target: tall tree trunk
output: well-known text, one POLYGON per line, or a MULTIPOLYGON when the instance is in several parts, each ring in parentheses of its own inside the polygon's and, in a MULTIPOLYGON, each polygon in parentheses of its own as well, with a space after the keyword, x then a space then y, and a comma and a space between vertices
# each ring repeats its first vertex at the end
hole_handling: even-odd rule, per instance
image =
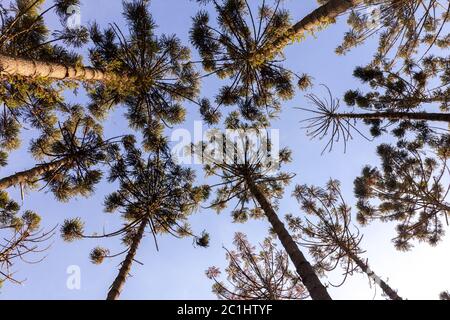
POLYGON ((23 183, 29 182, 34 180, 45 173, 59 168, 69 163, 71 159, 65 158, 60 160, 39 165, 38 165, 31 169, 16 173, 10 176, 0 179, 0 190, 4 190, 10 187, 23 183))
POLYGON ((256 52, 254 57, 255 61, 264 61, 268 59, 268 57, 273 57, 292 41, 296 37, 310 31, 312 31, 323 22, 328 22, 334 19, 339 15, 356 6, 362 3, 365 0, 330 0, 329 2, 316 9, 294 25, 284 34, 272 43, 265 46, 260 50, 256 52))
POLYGON ((335 115, 336 118, 356 119, 367 120, 381 120, 385 119, 394 120, 420 120, 427 121, 446 122, 450 122, 450 113, 438 113, 416 112, 375 112, 371 113, 340 113, 335 115))
POLYGON ((60 64, 8 56, 9 55, 0 54, 0 75, 6 74, 11 75, 15 75, 27 77, 41 77, 60 80, 100 81, 109 81, 122 78, 113 73, 105 72, 101 70, 89 67, 77 67, 60 64))
POLYGON ((346 253, 350 259, 354 261, 360 269, 376 282, 385 294, 392 300, 404 300, 397 294, 398 293, 394 290, 385 282, 374 272, 370 269, 368 265, 361 260, 357 255, 350 251, 345 248, 343 248, 343 249, 346 253))
POLYGON ((141 222, 137 233, 134 238, 126 257, 122 264, 118 274, 113 283, 107 296, 107 300, 116 300, 118 299, 131 269, 132 264, 138 248, 143 236, 148 220, 149 219, 145 218, 141 222))
POLYGON ((299 249, 297 245, 285 227, 283 223, 278 217, 273 208, 265 196, 251 178, 247 178, 246 181, 252 194, 260 205, 282 244, 289 256, 302 280, 303 283, 308 290, 310 295, 313 300, 331 300, 331 298, 327 291, 326 287, 321 282, 310 263, 299 249))

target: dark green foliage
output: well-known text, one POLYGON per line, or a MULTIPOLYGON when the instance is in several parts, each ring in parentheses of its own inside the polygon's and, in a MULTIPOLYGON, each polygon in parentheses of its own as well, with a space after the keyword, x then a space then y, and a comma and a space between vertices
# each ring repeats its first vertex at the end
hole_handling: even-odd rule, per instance
MULTIPOLYGON (((450 62, 448 58, 432 56, 427 56, 419 63, 410 59, 406 61, 404 67, 401 72, 395 72, 391 70, 383 71, 377 67, 359 67, 355 69, 354 76, 370 86, 371 90, 365 94, 358 90, 349 90, 344 97, 345 102, 351 107, 356 106, 364 111, 375 112, 421 112, 433 104, 438 105, 443 114, 448 113, 450 89, 448 85, 450 78, 448 66, 450 62), (436 80, 442 84, 436 86, 436 80)), ((396 137, 403 138, 408 131, 416 132, 421 135, 428 135, 432 130, 427 122, 409 119, 393 120, 379 119, 364 120, 365 123, 371 126, 371 134, 378 137, 395 124, 392 132, 396 137)))
POLYGON ((215 99, 216 106, 203 105, 201 109, 202 114, 208 123, 216 123, 220 117, 219 107, 237 105, 242 116, 247 120, 264 122, 266 118, 270 118, 276 115, 281 107, 281 101, 291 99, 294 94, 295 89, 292 83, 293 78, 297 78, 301 87, 306 87, 305 77, 298 76, 283 67, 280 63, 283 59, 282 53, 272 57, 261 57, 257 53, 266 46, 270 46, 272 42, 285 32, 290 26, 289 16, 286 10, 280 10, 280 1, 276 0, 272 8, 265 2, 258 7, 258 12, 252 12, 249 0, 224 0, 222 1, 204 1, 212 3, 217 15, 217 26, 212 22, 209 13, 201 11, 193 18, 193 26, 190 32, 193 45, 197 48, 202 59, 203 67, 208 74, 215 74, 221 79, 229 79, 230 83, 221 88, 215 99))
MULTIPOLYGON (((95 185, 101 180, 102 172, 99 166, 106 158, 106 150, 115 139, 104 140, 102 136, 102 128, 95 120, 88 116, 84 115, 81 106, 76 105, 74 106, 66 106, 67 117, 65 121, 52 130, 48 130, 38 138, 32 140, 30 150, 34 157, 38 160, 47 163, 51 163, 64 162, 59 166, 46 171, 39 179, 42 179, 45 184, 54 194, 57 199, 61 201, 67 201, 72 197, 77 195, 88 196, 93 193, 95 185)), ((32 180, 30 183, 36 182, 32 180)))
MULTIPOLYGON (((68 7, 80 5, 78 0, 58 0, 48 7, 44 7, 47 2, 41 0, 12 0, 9 6, 0 4, 0 53, 68 65, 75 65, 81 62, 81 57, 65 48, 69 46, 79 47, 87 41, 88 31, 81 26, 77 28, 69 28, 64 21, 68 16, 67 12, 68 7), (56 12, 62 23, 62 29, 51 34, 45 24, 45 15, 53 10, 56 12)), ((17 76, 2 75, 0 90, 0 101, 3 105, 0 121, 0 148, 2 152, 2 159, 6 159, 7 152, 18 148, 20 144, 20 129, 27 126, 43 131, 55 125, 58 105, 63 102, 62 89, 74 89, 76 84, 68 82, 54 82, 46 79, 36 78, 25 78, 17 76)), ((2 161, 2 165, 6 164, 2 161)))
POLYGON ((78 61, 80 57, 57 44, 62 43, 66 46, 70 46, 79 47, 88 41, 88 34, 87 29, 81 26, 77 27, 70 27, 65 23, 69 15, 68 10, 70 6, 75 7, 80 5, 80 0, 56 0, 49 6, 45 6, 50 1, 38 0, 14 0, 10 2, 10 6, 4 5, 0 5, 1 28, 0 45, 0 51, 9 55, 26 57, 46 61, 61 63, 74 63, 78 61), (45 15, 53 10, 59 17, 61 21, 61 29, 54 31, 52 35, 45 24, 45 15))
POLYGON ((450 211, 450 205, 446 200, 449 190, 448 181, 448 170, 447 161, 449 154, 449 140, 447 135, 445 139, 439 139, 434 142, 432 150, 426 150, 423 145, 417 142, 413 143, 406 143, 402 142, 396 147, 384 144, 378 147, 378 153, 382 164, 380 168, 368 166, 363 169, 362 175, 355 180, 355 194, 358 199, 358 219, 360 223, 366 224, 372 220, 377 219, 385 222, 394 221, 398 222, 397 229, 398 236, 393 240, 398 250, 407 250, 412 247, 411 240, 419 240, 435 246, 442 239, 444 232, 444 226, 447 222, 450 211))
POLYGON ((95 24, 91 27, 90 33, 94 46, 90 51, 91 61, 94 67, 122 74, 125 81, 118 83, 96 83, 90 89, 91 103, 90 110, 96 117, 103 118, 114 105, 122 104, 127 107, 127 117, 132 128, 140 130, 144 135, 144 146, 149 150, 156 150, 164 144, 162 132, 165 124, 168 126, 181 123, 185 116, 185 110, 182 104, 186 100, 197 103, 196 99, 199 89, 199 77, 190 60, 190 51, 174 36, 155 36, 155 30, 156 26, 149 11, 147 1, 138 0, 124 2, 124 17, 128 26, 128 35, 124 34, 115 24, 103 31, 95 24))
MULTIPOLYGON (((195 176, 193 171, 175 164, 167 150, 152 153, 146 157, 139 149, 133 136, 127 136, 122 139, 123 150, 117 145, 112 145, 108 151, 108 159, 110 166, 109 183, 119 183, 119 189, 106 197, 104 203, 105 211, 109 213, 120 213, 124 221, 124 227, 117 231, 92 237, 97 238, 117 236, 121 236, 123 244, 128 247, 132 244, 140 224, 145 221, 149 233, 155 237, 162 234, 170 234, 177 238, 193 237, 196 245, 204 247, 208 246, 210 236, 205 232, 199 236, 195 236, 192 232, 187 219, 209 195, 209 186, 194 186, 195 176)), ((79 219, 66 221, 62 229, 63 238, 69 241, 84 237, 88 238, 92 236, 83 235, 83 225, 79 219)), ((96 248, 91 253, 91 260, 95 263, 100 263, 110 253, 105 249, 96 248)))
POLYGON ((250 218, 263 218, 264 214, 255 200, 249 188, 248 181, 250 180, 261 189, 263 193, 269 195, 274 200, 282 198, 284 188, 291 179, 291 175, 279 171, 280 165, 291 162, 291 152, 287 149, 281 149, 278 159, 269 157, 270 155, 268 151, 272 142, 267 138, 265 131, 254 126, 244 125, 237 120, 227 124, 229 129, 234 129, 237 136, 237 140, 230 136, 219 135, 222 140, 216 142, 220 146, 214 152, 214 146, 205 141, 193 147, 196 154, 201 155, 204 161, 204 171, 207 176, 218 176, 222 181, 215 186, 215 196, 210 207, 219 212, 224 210, 234 199, 237 203, 231 212, 234 222, 244 223, 250 218), (261 139, 259 149, 256 146, 254 138, 259 135, 261 139), (223 153, 220 147, 223 146, 223 153), (220 152, 221 156, 217 157, 220 152))

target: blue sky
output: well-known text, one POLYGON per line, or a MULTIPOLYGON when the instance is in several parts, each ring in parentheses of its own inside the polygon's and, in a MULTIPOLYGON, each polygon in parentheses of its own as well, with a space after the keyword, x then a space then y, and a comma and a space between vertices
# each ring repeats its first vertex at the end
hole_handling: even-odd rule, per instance
MULTIPOLYGON (((254 244, 263 240, 268 230, 268 223, 264 221, 251 221, 242 225, 232 224, 229 209, 219 215, 209 210, 201 210, 192 216, 191 221, 194 229, 199 231, 206 229, 211 235, 211 245, 208 249, 194 248, 190 239, 180 240, 169 237, 159 237, 159 253, 150 237, 146 237, 139 248, 137 258, 143 265, 135 264, 121 296, 122 299, 216 299, 211 292, 211 283, 203 273, 211 265, 222 267, 225 263, 224 245, 230 248, 234 232, 239 231, 246 233, 254 244)), ((99 240, 85 240, 69 244, 64 243, 57 234, 44 262, 34 265, 19 263, 15 266, 18 278, 27 279, 22 286, 6 283, 0 291, 0 299, 103 299, 118 270, 120 258, 109 260, 100 266, 91 265, 88 257, 90 250, 97 245, 108 247, 113 252, 122 250, 120 239, 99 240), (72 265, 80 266, 81 274, 81 290, 71 290, 67 288, 67 268, 72 265)), ((297 174, 280 205, 279 214, 283 217, 287 213, 300 214, 297 203, 289 196, 295 184, 310 184, 323 185, 330 177, 340 179, 348 203, 353 204, 352 182, 365 164, 378 164, 375 154, 376 145, 390 140, 388 136, 371 143, 357 136, 351 141, 346 154, 338 145, 333 152, 321 155, 324 141, 310 141, 302 130, 299 121, 306 118, 307 114, 294 108, 308 106, 303 92, 298 92, 294 100, 285 103, 279 119, 273 122, 273 129, 280 129, 281 145, 292 148, 294 161, 284 169, 297 174)), ((447 238, 435 248, 419 243, 410 253, 397 252, 390 241, 394 234, 394 225, 375 223, 362 229, 365 235, 361 246, 368 251, 366 255, 373 270, 399 290, 399 294, 410 299, 436 299, 441 291, 450 289, 450 280, 447 274, 450 267, 449 251, 450 242, 447 238)), ((318 84, 325 83, 338 98, 347 90, 362 87, 352 76, 353 67, 369 62, 375 47, 375 42, 369 42, 343 57, 334 54, 334 49, 340 42, 347 27, 343 18, 338 23, 299 44, 295 44, 287 48, 285 66, 298 73, 307 73, 314 77, 316 85, 313 90, 317 94, 327 93, 318 84)), ((43 227, 50 229, 68 217, 82 217, 86 222, 86 232, 109 230, 121 223, 119 216, 103 213, 102 203, 105 195, 114 190, 114 186, 103 183, 97 187, 97 193, 89 199, 79 198, 66 203, 57 203, 51 193, 31 192, 25 196, 23 208, 35 210, 43 216, 43 227)), ((183 0, 152 0, 150 8, 158 27, 157 34, 175 34, 187 45, 192 16, 200 9, 195 1, 183 0)), ((88 1, 84 0, 81 10, 83 25, 96 20, 102 27, 114 21, 123 27, 121 0, 106 0, 88 1)), ((331 288, 330 293, 334 299, 364 299, 381 298, 378 290, 369 287, 367 278, 357 273, 340 288, 331 288)), ((32 132, 24 131, 24 148, 12 154, 9 167, 0 169, 1 177, 33 166, 34 162, 25 151, 26 140, 32 136, 32 132)), ((118 108, 105 123, 105 136, 112 136, 128 132, 126 120, 122 116, 123 108, 118 108)), ((293 19, 298 20, 318 5, 314 0, 301 1, 287 0, 285 5, 291 12, 293 19)), ((186 121, 178 127, 193 131, 195 121, 201 119, 196 106, 186 102, 188 113, 186 121)), ((202 84, 202 96, 212 96, 220 83, 217 79, 208 78, 202 84)), ((77 96, 68 95, 68 100, 86 104, 87 98, 81 93, 77 96)), ((337 271, 329 275, 329 280, 339 282, 341 273, 337 271)), ((199 184, 205 182, 200 166, 194 166, 198 171, 199 184)), ((20 196, 18 191, 13 189, 10 195, 19 200, 20 196)))

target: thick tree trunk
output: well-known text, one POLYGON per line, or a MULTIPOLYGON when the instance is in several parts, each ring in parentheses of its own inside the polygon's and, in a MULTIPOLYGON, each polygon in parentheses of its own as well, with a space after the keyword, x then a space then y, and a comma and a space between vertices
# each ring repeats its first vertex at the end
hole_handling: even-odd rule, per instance
POLYGON ((360 269, 376 282, 385 294, 392 300, 404 300, 397 294, 398 293, 394 290, 385 282, 371 270, 367 264, 362 261, 359 257, 352 252, 348 251, 344 249, 345 252, 347 253, 348 257, 356 263, 360 269))
POLYGON ((307 32, 312 31, 318 26, 324 22, 328 22, 334 19, 339 15, 356 6, 362 3, 364 0, 330 0, 329 2, 321 6, 306 16, 294 25, 283 35, 271 44, 267 45, 256 53, 254 57, 255 61, 264 61, 271 57, 275 56, 279 52, 286 46, 293 41, 294 38, 307 32))
POLYGON ((145 217, 141 222, 137 233, 134 238, 126 257, 122 264, 118 274, 113 283, 107 296, 107 300, 116 300, 118 299, 131 269, 132 264, 138 248, 143 236, 148 221, 145 217))
POLYGON ((450 113, 437 113, 415 112, 375 112, 371 113, 345 113, 335 114, 336 118, 356 119, 367 120, 381 120, 385 119, 392 120, 420 120, 427 121, 446 122, 450 122, 450 113))
POLYGON ((121 78, 113 73, 104 72, 104 71, 89 67, 80 67, 68 66, 61 64, 47 62, 21 58, 0 54, 0 75, 6 74, 11 75, 15 75, 27 77, 41 77, 60 80, 98 81, 109 81, 121 78))
POLYGON ((60 160, 39 165, 31 169, 16 173, 10 176, 0 179, 0 190, 4 190, 10 187, 14 186, 31 181, 36 180, 40 176, 47 172, 52 171, 50 170, 55 170, 69 163, 70 159, 66 158, 60 160))
POLYGON ((331 300, 331 298, 327 291, 326 287, 321 282, 310 263, 307 260, 294 241, 282 222, 273 209, 272 206, 256 184, 249 178, 246 181, 250 191, 264 211, 266 216, 271 224, 279 239, 288 254, 296 269, 303 283, 308 290, 310 295, 313 300, 331 300))

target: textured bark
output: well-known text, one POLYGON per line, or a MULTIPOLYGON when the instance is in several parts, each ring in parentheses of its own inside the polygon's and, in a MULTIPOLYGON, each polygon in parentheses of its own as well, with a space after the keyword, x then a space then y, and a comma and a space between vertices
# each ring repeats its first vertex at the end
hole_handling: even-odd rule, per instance
POLYGON ((352 252, 348 251, 344 249, 350 259, 354 261, 362 271, 368 275, 371 278, 375 279, 376 282, 385 294, 392 300, 404 300, 397 294, 398 293, 394 290, 385 282, 372 271, 367 264, 362 261, 359 257, 352 252))
POLYGON ((135 236, 125 259, 122 263, 121 267, 118 274, 113 283, 107 296, 107 300, 117 300, 119 297, 128 276, 130 272, 133 261, 140 243, 143 237, 144 232, 148 221, 147 219, 143 219, 139 226, 138 232, 135 236))
POLYGON ((16 173, 10 176, 0 179, 0 190, 4 190, 10 187, 35 180, 40 176, 49 171, 57 169, 66 164, 70 162, 70 159, 62 159, 57 161, 51 162, 45 164, 39 165, 31 169, 16 173))
POLYGON ((249 178, 246 181, 250 191, 260 205, 278 237, 294 265, 303 283, 309 292, 310 295, 313 300, 331 300, 331 298, 327 291, 326 287, 321 282, 310 263, 307 260, 296 244, 280 219, 279 219, 272 206, 256 184, 249 178))
POLYGON ((381 120, 385 119, 394 120, 420 120, 427 121, 446 122, 450 122, 450 113, 437 113, 415 112, 375 112, 371 113, 346 113, 336 114, 336 118, 358 119, 365 120, 381 120))
POLYGON ((272 57, 279 52, 286 46, 293 41, 294 38, 307 32, 313 30, 324 21, 328 21, 334 19, 339 15, 356 6, 364 2, 361 0, 330 0, 329 2, 316 9, 294 25, 283 35, 271 44, 266 46, 257 52, 254 58, 256 61, 265 60, 269 57, 272 57))
POLYGON ((0 54, 0 75, 8 74, 9 75, 15 75, 27 77, 42 77, 51 79, 64 80, 96 81, 110 81, 122 78, 113 73, 105 72, 101 70, 89 67, 76 67, 60 64, 34 60, 16 57, 0 54))

